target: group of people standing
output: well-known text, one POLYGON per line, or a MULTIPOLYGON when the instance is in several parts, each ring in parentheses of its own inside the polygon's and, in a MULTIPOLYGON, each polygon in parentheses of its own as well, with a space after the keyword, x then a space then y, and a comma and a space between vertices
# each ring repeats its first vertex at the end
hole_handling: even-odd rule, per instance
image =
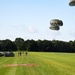
MULTIPOLYGON (((20 50, 18 53, 18 56, 21 56, 22 54, 22 52, 20 50)), ((26 57, 28 54, 28 52, 25 52, 26 57)), ((23 53, 24 55, 24 52, 23 53)))

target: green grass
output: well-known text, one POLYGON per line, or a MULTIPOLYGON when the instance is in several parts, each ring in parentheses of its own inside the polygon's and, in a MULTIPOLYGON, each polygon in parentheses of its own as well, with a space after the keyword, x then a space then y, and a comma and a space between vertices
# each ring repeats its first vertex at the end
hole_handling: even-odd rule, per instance
POLYGON ((27 57, 25 54, 22 54, 22 56, 18 56, 16 51, 15 56, 16 57, 0 57, 0 75, 75 75, 75 54, 73 53, 57 53, 43 52, 29 52, 27 57), (3 66, 7 64, 36 64, 39 66, 21 66, 9 67, 5 67, 3 66))

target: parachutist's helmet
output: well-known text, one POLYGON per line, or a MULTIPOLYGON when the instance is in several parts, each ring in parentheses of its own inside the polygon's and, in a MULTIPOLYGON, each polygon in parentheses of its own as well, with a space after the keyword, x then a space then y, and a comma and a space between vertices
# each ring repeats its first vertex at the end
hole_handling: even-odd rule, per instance
POLYGON ((75 0, 70 0, 69 5, 71 6, 75 6, 75 0))

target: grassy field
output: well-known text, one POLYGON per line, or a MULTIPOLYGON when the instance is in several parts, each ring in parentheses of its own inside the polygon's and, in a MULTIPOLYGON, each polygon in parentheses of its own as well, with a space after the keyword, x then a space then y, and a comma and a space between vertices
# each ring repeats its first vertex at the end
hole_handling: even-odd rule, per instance
POLYGON ((27 57, 25 54, 22 54, 22 56, 18 56, 17 51, 15 54, 15 57, 0 57, 0 75, 75 75, 75 54, 73 53, 52 53, 44 52, 46 53, 42 52, 29 52, 27 57), (8 64, 12 65, 10 64, 18 64, 20 65, 18 66, 10 66, 6 67, 5 65, 6 65, 8 64), (24 66, 19 64, 34 64, 36 65, 34 66, 35 65, 29 66, 24 66))

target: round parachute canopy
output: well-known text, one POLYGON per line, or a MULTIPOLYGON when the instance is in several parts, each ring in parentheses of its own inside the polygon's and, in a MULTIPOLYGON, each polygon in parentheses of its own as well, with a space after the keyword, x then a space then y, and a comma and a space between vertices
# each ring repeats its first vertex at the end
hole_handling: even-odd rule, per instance
POLYGON ((75 0, 70 0, 69 5, 71 6, 75 6, 75 0))
POLYGON ((64 23, 60 20, 58 19, 52 19, 50 22, 50 24, 53 26, 57 26, 55 25, 59 26, 62 26, 63 24, 64 23))
POLYGON ((50 26, 49 28, 52 30, 59 30, 60 29, 59 26, 50 26))
POLYGON ((57 25, 59 21, 58 19, 52 19, 50 22, 51 25, 57 25))

